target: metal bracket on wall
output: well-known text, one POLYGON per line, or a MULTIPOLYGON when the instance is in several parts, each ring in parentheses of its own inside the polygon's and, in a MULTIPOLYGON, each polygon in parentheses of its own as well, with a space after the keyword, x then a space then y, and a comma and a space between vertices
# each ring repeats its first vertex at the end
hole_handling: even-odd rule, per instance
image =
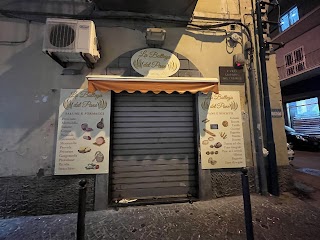
POLYGON ((279 49, 284 47, 285 45, 285 43, 284 42, 278 43, 273 42, 269 43, 268 41, 268 45, 269 44, 277 45, 278 47, 272 51, 275 51, 279 49))
POLYGON ((84 55, 81 51, 80 53, 81 57, 83 58, 86 63, 87 67, 91 69, 95 68, 94 67, 94 64, 90 62, 90 61, 86 55, 84 55))
POLYGON ((54 53, 50 53, 49 51, 46 51, 46 54, 49 56, 60 65, 64 68, 68 67, 67 66, 66 63, 61 61, 54 53))
POLYGON ((263 5, 269 5, 275 7, 279 5, 278 3, 273 3, 265 1, 260 1, 260 4, 263 5))

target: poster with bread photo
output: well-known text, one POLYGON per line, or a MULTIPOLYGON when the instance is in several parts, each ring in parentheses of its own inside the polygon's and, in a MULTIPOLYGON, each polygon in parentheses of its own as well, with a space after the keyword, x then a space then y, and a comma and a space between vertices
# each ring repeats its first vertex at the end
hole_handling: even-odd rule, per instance
POLYGON ((83 89, 61 89, 58 124, 56 151, 55 164, 55 175, 91 174, 99 174, 108 173, 109 169, 110 116, 111 96, 110 92, 104 93, 97 92, 93 93, 89 93, 83 89))
POLYGON ((219 94, 212 93, 206 94, 202 94, 198 96, 199 122, 198 121, 200 137, 201 161, 201 165, 202 169, 240 168, 246 166, 245 151, 244 146, 240 96, 239 92, 235 91, 220 91, 219 94))

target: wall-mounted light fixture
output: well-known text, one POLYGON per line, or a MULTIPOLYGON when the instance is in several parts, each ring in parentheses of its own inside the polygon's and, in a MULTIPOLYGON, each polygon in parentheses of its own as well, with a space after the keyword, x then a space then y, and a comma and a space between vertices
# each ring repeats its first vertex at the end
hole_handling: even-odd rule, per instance
POLYGON ((146 32, 146 42, 148 46, 153 47, 158 47, 163 45, 166 37, 166 30, 159 28, 148 28, 146 32))
POLYGON ((243 68, 243 67, 245 64, 245 59, 244 54, 237 54, 233 55, 233 63, 234 67, 239 69, 243 68))

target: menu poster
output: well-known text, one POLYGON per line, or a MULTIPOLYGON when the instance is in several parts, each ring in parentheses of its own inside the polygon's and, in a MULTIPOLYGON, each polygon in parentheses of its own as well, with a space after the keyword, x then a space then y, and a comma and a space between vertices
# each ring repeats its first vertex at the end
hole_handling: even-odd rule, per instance
POLYGON ((201 152, 201 163, 202 169, 238 168, 246 166, 245 151, 244 147, 242 121, 240 98, 239 92, 235 91, 220 91, 219 94, 211 93, 206 95, 204 94, 199 95, 198 101, 199 117, 200 146, 201 152))
POLYGON ((111 96, 110 92, 104 93, 97 92, 93 93, 88 93, 88 91, 83 89, 61 89, 58 125, 57 142, 55 164, 55 175, 91 174, 99 174, 108 173, 109 164, 110 120, 110 110, 111 96))

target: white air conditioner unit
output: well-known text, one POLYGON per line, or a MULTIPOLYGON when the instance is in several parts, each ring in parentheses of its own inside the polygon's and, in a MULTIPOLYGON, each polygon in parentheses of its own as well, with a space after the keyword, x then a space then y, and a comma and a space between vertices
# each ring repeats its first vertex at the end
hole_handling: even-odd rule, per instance
POLYGON ((48 18, 46 22, 45 33, 43 45, 43 51, 49 55, 53 59, 65 68, 67 62, 86 62, 88 67, 93 68, 93 64, 97 62, 100 58, 100 54, 98 48, 98 41, 96 35, 95 27, 93 21, 85 20, 59 19, 52 18, 48 18))

